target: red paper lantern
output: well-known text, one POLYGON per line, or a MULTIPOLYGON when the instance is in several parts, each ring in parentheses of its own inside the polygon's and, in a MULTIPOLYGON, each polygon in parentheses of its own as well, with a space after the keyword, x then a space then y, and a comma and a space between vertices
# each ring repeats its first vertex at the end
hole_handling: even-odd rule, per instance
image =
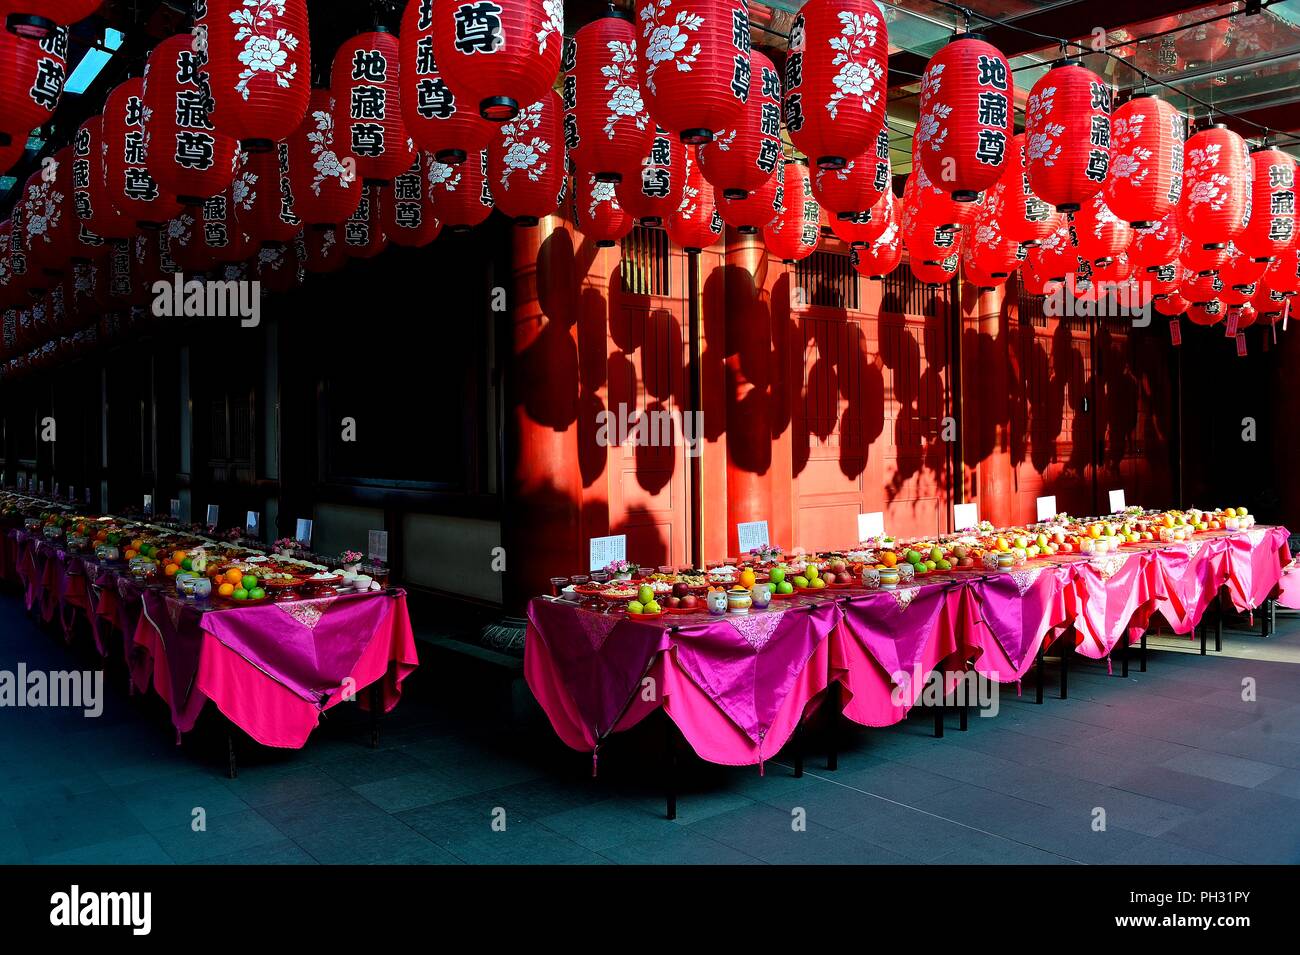
POLYGON ((1135 267, 1126 253, 1121 252, 1111 258, 1093 263, 1093 279, 1095 283, 1106 283, 1117 286, 1126 283, 1134 275, 1135 267))
POLYGON ((1258 313, 1251 303, 1249 301, 1229 306, 1227 320, 1230 328, 1233 324, 1235 318, 1235 328, 1238 333, 1256 324, 1259 317, 1258 313))
POLYGON ((254 261, 256 276, 263 290, 275 293, 283 293, 291 291, 299 285, 299 263, 297 251, 297 236, 293 241, 279 245, 261 247, 254 261))
POLYGON ((1179 257, 1184 264, 1196 271, 1217 271, 1228 260, 1228 244, 1215 243, 1208 247, 1193 242, 1184 235, 1180 246, 1179 257))
POLYGON ((1176 209, 1183 187, 1183 153, 1185 120, 1181 113, 1167 102, 1151 94, 1138 94, 1118 108, 1111 118, 1112 141, 1109 174, 1103 191, 1107 206, 1118 216, 1136 228, 1148 228, 1176 209))
POLYGON ((1036 245, 1055 229, 1057 215, 1051 206, 1033 193, 1026 170, 1025 136, 1021 132, 1012 138, 1002 177, 994 190, 1000 193, 1001 216, 1006 234, 1020 243, 1031 246, 1036 245))
POLYGON ((444 80, 438 68, 434 52, 433 5, 431 0, 409 0, 402 18, 399 41, 401 65, 399 73, 402 112, 407 130, 418 149, 431 153, 439 163, 458 164, 487 147, 495 131, 494 125, 480 116, 476 104, 457 97, 444 80))
POLYGON ((565 140, 570 157, 576 168, 588 170, 604 181, 618 182, 635 176, 655 134, 657 126, 651 120, 642 93, 636 46, 636 30, 626 14, 612 9, 578 31, 574 38, 566 40, 563 91, 565 140))
POLYGON ((344 253, 351 258, 369 259, 377 256, 388 246, 388 239, 384 227, 385 218, 384 205, 389 200, 388 187, 373 182, 363 183, 361 200, 353 216, 341 225, 344 253))
POLYGON ((403 120, 399 76, 399 43, 391 33, 379 30, 356 36, 342 45, 334 56, 332 71, 332 90, 335 100, 335 130, 341 146, 355 159, 357 175, 364 179, 386 183, 409 168, 413 158, 413 148, 403 120))
POLYGON ((913 259, 920 261, 932 261, 941 260, 959 252, 962 244, 962 235, 959 231, 943 226, 938 226, 928 223, 914 213, 910 207, 904 205, 901 215, 900 223, 904 241, 913 259))
POLYGON ((1079 254, 1095 263, 1102 264, 1112 260, 1127 249, 1132 241, 1133 231, 1126 221, 1119 218, 1106 204, 1100 193, 1085 202, 1082 209, 1074 215, 1074 228, 1079 254))
POLYGON ((948 193, 934 185, 923 168, 915 161, 913 171, 908 178, 904 193, 905 212, 909 207, 919 223, 957 231, 974 222, 981 210, 985 199, 984 194, 978 194, 974 200, 958 202, 948 193), (908 188, 912 190, 909 198, 908 188))
POLYGON ((1276 148, 1258 148, 1251 152, 1252 176, 1252 197, 1250 205, 1250 221, 1235 241, 1238 247, 1249 257, 1267 259, 1295 246, 1298 240, 1296 228, 1296 160, 1276 148))
POLYGON ((1153 305, 1156 311, 1165 316, 1175 318, 1184 314, 1189 306, 1188 302, 1177 293, 1153 298, 1153 305))
POLYGON ((1217 324, 1225 318, 1226 309, 1223 303, 1217 299, 1212 299, 1204 302, 1192 302, 1187 308, 1186 314, 1193 324, 1201 326, 1212 326, 1217 324))
POLYGON ((422 247, 434 242, 441 230, 441 223, 434 212, 432 195, 427 173, 428 166, 436 161, 430 154, 417 152, 415 161, 407 172, 394 179, 391 194, 383 201, 384 231, 393 244, 408 247, 422 247))
POLYGON ((684 157, 685 183, 681 202, 675 212, 666 218, 665 227, 670 241, 682 248, 688 253, 696 254, 713 244, 722 235, 723 221, 718 211, 713 187, 703 176, 695 155, 697 147, 683 146, 684 157))
POLYGON ((925 286, 932 288, 947 284, 956 274, 960 259, 960 253, 955 251, 944 259, 936 261, 919 261, 914 257, 910 258, 909 265, 915 278, 925 286))
POLYGON ((813 174, 813 192, 819 203, 833 218, 850 219, 871 209, 886 191, 891 190, 892 174, 888 129, 883 126, 877 137, 874 155, 865 152, 837 170, 819 169, 813 174))
POLYGON ((746 0, 636 0, 639 29, 637 52, 642 74, 642 87, 653 121, 686 143, 697 145, 710 142, 719 132, 741 125, 745 104, 756 92, 763 96, 779 95, 779 89, 756 89, 755 82, 766 83, 752 67, 749 15, 746 0))
POLYGON ((1054 230, 1029 252, 1029 260, 1040 275, 1049 280, 1061 280, 1075 267, 1077 251, 1070 224, 1062 218, 1054 230))
POLYGON ((877 241, 891 224, 898 228, 901 215, 900 204, 893 195, 892 186, 885 189, 874 205, 864 213, 856 214, 847 219, 839 216, 830 219, 829 226, 832 233, 851 246, 861 246, 870 245, 877 241))
POLYGON ((962 243, 963 265, 965 266, 968 258, 973 269, 993 279, 1005 280, 1019 265, 1020 244, 1001 233, 999 220, 986 213, 971 229, 967 239, 962 243))
POLYGON ((520 225, 535 226, 542 217, 553 214, 559 205, 565 186, 564 114, 560 97, 553 91, 548 91, 542 98, 521 110, 513 119, 503 123, 488 148, 488 184, 497 208, 520 225))
POLYGON ((7 146, 16 141, 25 144, 32 129, 47 123, 53 116, 61 97, 66 79, 68 32, 66 27, 59 27, 40 40, 0 30, 0 146, 7 146))
POLYGON ((978 193, 992 187, 1001 177, 1014 127, 1014 84, 1007 58, 980 36, 968 33, 954 38, 933 56, 921 78, 916 135, 920 159, 931 181, 960 201, 973 201, 978 193))
POLYGON ((307 0, 205 0, 208 15, 198 23, 206 28, 207 59, 213 104, 212 121, 221 133, 241 141, 243 148, 250 151, 268 150, 299 127, 308 106, 311 90, 311 56, 307 0))
POLYGON ((167 223, 162 231, 167 245, 167 254, 177 265, 182 274, 208 271, 215 262, 204 240, 203 210, 185 209, 167 223))
POLYGON ((307 254, 304 263, 306 270, 311 273, 322 274, 337 271, 346 263, 347 257, 340 236, 343 226, 325 225, 306 229, 303 236, 307 254))
POLYGON ((1063 212, 1077 211, 1105 185, 1110 159, 1110 89, 1102 79, 1074 61, 1066 61, 1048 71, 1035 85, 1025 105, 1026 166, 1030 185, 1034 193, 1063 212))
MULTIPOLYGON (((432 0, 428 15, 432 22, 433 50, 443 80, 467 107, 476 107, 482 117, 499 123, 514 117, 523 107, 538 101, 551 88, 560 66, 564 36, 564 13, 562 0, 432 0)), ((430 0, 411 0, 426 4, 430 0)))
MULTIPOLYGON (((109 93, 103 116, 103 139, 106 149, 103 158, 103 177, 108 200, 124 220, 133 227, 137 224, 152 226, 163 223, 174 216, 181 208, 181 203, 163 191, 146 166, 145 131, 145 109, 143 97, 143 79, 138 77, 124 81, 109 93)), ((97 227, 98 232, 107 236, 116 235, 97 227)))
POLYGON ((361 199, 360 183, 357 178, 357 162, 342 143, 336 143, 334 122, 335 106, 333 95, 327 89, 314 89, 311 95, 310 107, 303 122, 287 141, 290 184, 294 200, 294 212, 308 225, 329 225, 341 223, 351 217, 361 199))
POLYGON ((36 265, 60 272, 76 252, 78 222, 73 206, 72 183, 72 147, 66 146, 55 153, 52 165, 43 167, 29 177, 17 199, 25 234, 22 238, 28 254, 36 265))
POLYGON ((592 173, 577 172, 574 177, 573 212, 574 223, 583 236, 595 242, 597 248, 613 247, 630 232, 634 224, 632 217, 625 212, 618 203, 615 183, 598 181, 592 173))
POLYGON ((195 205, 225 189, 233 179, 237 165, 238 142, 230 136, 214 130, 210 112, 212 99, 208 92, 210 85, 203 54, 194 48, 194 38, 189 34, 179 34, 162 41, 149 55, 142 83, 142 97, 148 121, 144 124, 145 165, 163 193, 179 197, 184 204, 195 205))
POLYGON ((796 17, 790 35, 785 66, 784 119, 793 144, 821 168, 838 169, 863 152, 864 148, 875 141, 885 119, 889 43, 885 19, 873 0, 807 0, 796 17))
POLYGON ((783 171, 786 160, 782 157, 778 163, 777 172, 760 187, 743 198, 730 198, 724 194, 718 204, 719 212, 725 223, 735 228, 742 234, 748 235, 755 234, 774 220, 784 208, 784 192, 783 171))
POLYGON ((1224 125, 1214 125, 1191 136, 1185 144, 1185 182, 1179 209, 1181 230, 1192 243, 1205 248, 1220 248, 1240 237, 1251 215, 1253 164, 1244 140, 1224 125))
POLYGON ((1300 294, 1300 250, 1292 249, 1280 254, 1269 264, 1261 281, 1269 289, 1289 296, 1300 294))
POLYGON ((787 264, 807 258, 816 250, 820 236, 821 211, 813 195, 809 170, 802 162, 792 161, 786 163, 784 171, 784 207, 775 220, 764 228, 764 240, 769 252, 787 264))
POLYGON ((236 209, 236 220, 256 248, 265 245, 282 245, 291 241, 301 229, 302 223, 295 210, 294 196, 288 170, 288 146, 282 143, 276 145, 273 151, 246 154, 245 170, 248 192, 236 209))
POLYGON ((618 183, 616 191, 620 205, 639 224, 657 226, 666 222, 682 204, 686 182, 686 155, 690 148, 660 128, 649 142, 646 155, 641 158, 638 171, 618 183))
POLYGON ((1043 296, 1055 293, 1061 287, 1059 282, 1048 279, 1041 275, 1035 267, 1031 257, 1027 257, 1018 273, 1021 286, 1026 294, 1033 296, 1043 296))
POLYGON ((861 274, 873 279, 881 279, 893 271, 900 263, 903 250, 903 240, 901 228, 898 222, 896 207, 891 207, 889 215, 890 221, 876 240, 860 248, 855 246, 850 253, 851 264, 861 274))
POLYGON ((1179 288, 1179 293, 1192 302, 1203 302, 1218 298, 1225 288, 1224 283, 1215 271, 1196 272, 1185 268, 1179 288))
POLYGON ((1153 296, 1166 295, 1176 291, 1179 286, 1182 266, 1175 260, 1170 262, 1137 270, 1136 278, 1147 286, 1153 296))
POLYGON ((757 85, 751 85, 749 96, 735 125, 717 132, 713 141, 699 147, 698 158, 703 174, 726 200, 739 200, 762 188, 773 176, 782 153, 780 134, 780 76, 764 53, 754 50, 750 61, 757 74, 757 85))
POLYGON ((1226 250, 1227 254, 1226 259, 1219 269, 1219 273, 1227 287, 1237 287, 1249 285, 1258 281, 1263 277, 1270 261, 1269 259, 1256 259, 1242 252, 1234 243, 1230 243, 1226 250))
POLYGON ((133 224, 121 217, 112 203, 107 192, 104 174, 104 161, 103 116, 91 116, 81 124, 73 138, 73 205, 82 227, 104 239, 134 232, 133 224))
POLYGON ((433 210, 445 229, 453 233, 462 233, 484 221, 492 210, 494 201, 487 179, 488 162, 487 151, 481 151, 477 158, 454 166, 437 162, 429 163, 427 176, 433 198, 433 210))
POLYGON ((1133 239, 1129 249, 1130 257, 1138 267, 1146 267, 1171 261, 1176 258, 1182 246, 1182 237, 1176 213, 1171 212, 1150 227, 1135 229, 1133 239))
POLYGON ((205 200, 201 213, 201 239, 207 256, 208 272, 225 264, 243 261, 255 252, 253 244, 239 224, 237 207, 241 206, 247 199, 249 187, 244 177, 245 171, 241 170, 232 185, 224 192, 205 200))

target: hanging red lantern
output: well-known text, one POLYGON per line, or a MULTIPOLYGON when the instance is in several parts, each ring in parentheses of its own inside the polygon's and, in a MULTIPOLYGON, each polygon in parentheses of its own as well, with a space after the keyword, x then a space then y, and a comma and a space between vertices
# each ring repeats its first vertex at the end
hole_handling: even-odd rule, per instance
POLYGON ((620 205, 638 224, 654 226, 663 224, 682 204, 686 182, 686 153, 690 148, 660 128, 649 142, 646 154, 642 158, 637 172, 619 182, 616 190, 620 205))
MULTIPOLYGON (((432 21, 433 51, 444 82, 467 107, 475 107, 483 118, 496 122, 512 119, 524 106, 537 102, 551 88, 560 66, 564 33, 564 13, 562 0, 497 0, 493 2, 467 2, 463 0, 432 0, 427 17, 432 21)), ((426 4, 430 0, 411 0, 426 4)))
POLYGON ((1215 243, 1208 247, 1193 242, 1184 235, 1180 247, 1179 258, 1186 265, 1196 271, 1217 271, 1228 260, 1228 243, 1215 243))
POLYGON ((1128 249, 1133 237, 1133 231, 1126 221, 1119 218, 1106 204, 1102 195, 1098 194, 1085 202, 1082 209, 1074 215, 1074 226, 1079 254, 1098 264, 1103 264, 1128 249))
POLYGON ((851 219, 871 209, 886 191, 891 190, 892 174, 888 129, 883 126, 877 137, 874 155, 865 152, 837 170, 818 169, 813 175, 813 192, 819 203, 832 218, 851 219))
POLYGON ((1292 249, 1281 253, 1269 263, 1261 282, 1270 289, 1286 295, 1300 294, 1300 249, 1292 249))
POLYGON ((535 226, 541 218, 555 213, 565 187, 564 115, 560 98, 554 91, 548 91, 542 98, 521 110, 513 119, 502 123, 488 150, 488 183, 497 208, 520 225, 535 226))
POLYGON ((355 212, 361 197, 356 160, 335 137, 335 100, 328 89, 314 89, 311 94, 310 106, 302 123, 286 142, 291 194, 294 198, 294 212, 308 225, 330 225, 346 221, 355 212))
POLYGON ((407 172, 394 179, 391 194, 383 201, 384 232, 394 244, 407 247, 422 247, 434 242, 441 230, 441 223, 434 212, 431 190, 427 175, 428 164, 436 162, 430 154, 417 152, 415 161, 407 172))
MULTIPOLYGON (((108 94, 103 117, 103 138, 106 148, 103 158, 103 174, 107 199, 127 223, 155 226, 173 217, 181 209, 181 203, 171 196, 164 193, 146 166, 145 131, 145 108, 143 98, 143 79, 138 77, 123 81, 108 94)), ((112 235, 97 227, 97 233, 112 235)))
POLYGON ((1185 237, 1205 249, 1220 248, 1240 237, 1251 215, 1253 165, 1245 141, 1224 125, 1215 125, 1197 132, 1185 144, 1185 183, 1179 210, 1181 227, 1185 237))
POLYGON ((7 146, 17 141, 25 144, 31 131, 51 120, 60 101, 67 75, 68 30, 59 26, 42 39, 36 39, 0 30, 0 146, 7 146))
POLYGON ((292 186, 288 173, 288 146, 282 142, 272 150, 247 154, 244 168, 249 188, 241 203, 235 209, 237 222, 256 248, 265 245, 282 245, 292 240, 301 229, 302 222, 296 213, 292 186))
POLYGON ((260 249, 254 261, 256 277, 264 291, 282 294, 297 288, 299 284, 299 264, 296 248, 297 236, 294 240, 280 245, 264 246, 260 249))
POLYGON ((270 150, 275 143, 290 135, 300 124, 308 106, 311 90, 311 56, 307 0, 205 0, 207 16, 198 21, 205 30, 207 62, 213 105, 211 120, 222 134, 237 139, 245 150, 252 152, 270 150))
POLYGON ((206 252, 209 271, 228 263, 243 261, 253 254, 255 250, 249 238, 239 224, 237 207, 241 206, 247 199, 249 187, 244 177, 245 171, 241 170, 232 185, 224 192, 205 200, 202 207, 200 236, 206 252))
POLYGON ((764 240, 769 252, 787 264, 807 258, 816 250, 820 236, 821 211, 813 195, 809 170, 802 162, 792 161, 785 164, 784 175, 784 208, 774 221, 764 228, 764 240))
POLYGON ((124 229, 129 235, 131 223, 121 218, 108 197, 103 170, 104 157, 103 116, 91 116, 79 126, 73 138, 73 174, 72 178, 73 204, 77 217, 83 228, 102 238, 112 237, 124 229))
POLYGON ((639 29, 637 52, 642 78, 642 89, 653 121, 685 143, 697 145, 710 142, 719 132, 741 125, 745 104, 754 93, 769 94, 772 90, 756 90, 754 81, 759 79, 751 61, 750 24, 746 0, 636 0, 639 29))
POLYGON ((103 0, 0 0, 0 14, 5 20, 4 25, 9 33, 23 37, 41 39, 47 37, 57 30, 61 24, 67 25, 78 23, 98 10, 103 0))
POLYGON ((1034 265, 1031 258, 1027 258, 1018 272, 1021 287, 1027 295, 1036 296, 1043 296, 1051 294, 1060 289, 1060 283, 1046 278, 1040 274, 1034 265))
POLYGON ((1136 228, 1149 228, 1177 208, 1183 185, 1184 141, 1185 120, 1182 114, 1167 102, 1151 94, 1137 95, 1119 107, 1111 118, 1112 140, 1109 174, 1103 192, 1107 206, 1118 216, 1136 228))
POLYGON ((921 78, 918 106, 919 116, 915 132, 920 160, 932 182, 959 201, 973 201, 976 195, 997 183, 1005 166, 1010 139, 1014 133, 1014 84, 1007 59, 980 35, 966 34, 954 37, 931 58, 921 78))
POLYGON ((990 291, 1006 283, 1008 277, 1007 273, 995 274, 988 270, 987 264, 977 261, 971 246, 963 246, 959 256, 962 275, 966 282, 976 287, 979 292, 990 291))
POLYGON ((940 261, 919 261, 914 257, 910 258, 909 265, 913 275, 919 282, 928 287, 933 288, 947 284, 955 275, 959 266, 960 252, 955 252, 940 261))
POLYGON ((1226 286, 1231 287, 1245 286, 1256 282, 1263 277, 1270 261, 1269 259, 1256 259, 1244 253, 1233 243, 1229 243, 1226 250, 1226 259, 1218 270, 1226 286))
POLYGON ((1224 290, 1224 284, 1215 271, 1197 272, 1185 268, 1179 288, 1179 293, 1192 302, 1203 302, 1218 298, 1224 290))
POLYGON ((1250 206, 1250 221, 1235 241, 1238 247, 1250 258, 1268 259, 1296 245, 1298 238, 1296 228, 1296 160, 1278 149, 1261 147, 1251 152, 1252 176, 1252 196, 1250 206))
POLYGON ((413 158, 413 148, 403 120, 399 76, 399 43, 391 33, 378 30, 359 35, 344 43, 334 57, 332 71, 332 90, 335 100, 334 125, 339 144, 355 159, 357 175, 363 179, 386 183, 409 168, 413 158))
POLYGON ((729 198, 724 194, 718 203, 719 212, 725 223, 737 229, 741 234, 752 235, 771 223, 781 212, 784 206, 784 195, 783 172, 786 160, 782 157, 777 164, 777 172, 760 187, 743 198, 729 198))
POLYGON ((673 213, 665 219, 665 227, 670 241, 682 248, 688 253, 698 253, 716 242, 722 233, 723 221, 718 211, 713 187, 703 176, 695 155, 697 147, 683 146, 684 160, 684 185, 681 203, 673 213))
POLYGON ((1180 282, 1182 266, 1175 260, 1170 262, 1137 270, 1137 278, 1146 284, 1153 296, 1167 295, 1177 290, 1180 282))
POLYGON ((864 213, 852 214, 848 219, 838 215, 829 220, 830 231, 850 246, 864 246, 873 244, 891 224, 898 226, 900 219, 900 204, 894 197, 891 186, 884 191, 874 205, 864 213))
POLYGON ((735 125, 716 132, 714 140, 698 147, 698 158, 703 175, 728 200, 742 200, 768 183, 776 171, 782 152, 780 133, 780 76, 764 53, 756 50, 751 53, 751 62, 757 73, 757 85, 751 85, 749 96, 735 125))
POLYGON ((565 141, 574 167, 592 172, 599 180, 618 182, 635 176, 656 132, 643 97, 637 59, 636 31, 628 15, 611 8, 565 41, 563 98, 565 141))
POLYGON ((1288 305, 1289 296, 1271 289, 1263 282, 1259 282, 1255 296, 1251 301, 1251 305, 1256 310, 1258 324, 1272 325, 1281 318, 1288 305))
POLYGON ((935 186, 919 163, 914 162, 913 172, 908 178, 904 193, 905 212, 910 204, 918 222, 946 229, 958 230, 974 222, 986 201, 983 192, 970 201, 957 202, 950 194, 935 186), (910 202, 908 190, 909 186, 912 190, 910 202))
POLYGON ((839 169, 863 152, 864 147, 874 142, 885 120, 889 41, 884 17, 873 0, 808 0, 800 10, 791 29, 785 66, 784 119, 793 144, 821 169, 839 169))
POLYGON ((573 199, 573 219, 575 225, 585 238, 593 240, 597 248, 613 247, 633 229, 634 221, 618 204, 615 183, 598 181, 592 173, 577 172, 575 176, 573 199))
POLYGON ((479 115, 477 104, 457 97, 447 85, 438 68, 434 54, 433 3, 429 0, 408 0, 402 20, 399 41, 401 68, 399 72, 402 111, 407 130, 418 149, 432 154, 437 161, 448 164, 458 164, 487 147, 495 131, 494 125, 479 115))
POLYGON ((344 254, 351 258, 370 259, 384 251, 389 241, 384 228, 385 217, 384 206, 389 200, 388 187, 372 182, 363 184, 362 197, 357 209, 351 218, 341 225, 344 254))
POLYGON ((1234 327, 1238 333, 1256 324, 1259 317, 1258 313, 1251 303, 1247 302, 1229 305, 1227 319, 1229 327, 1234 327))
POLYGON ((210 116, 211 105, 210 84, 203 53, 194 48, 194 37, 189 34, 179 34, 162 41, 149 55, 142 83, 142 98, 147 119, 144 125, 145 165, 163 193, 178 197, 184 204, 195 205, 225 189, 234 178, 238 145, 236 139, 214 129, 210 116))
POLYGON ((944 259, 953 254, 959 253, 962 245, 962 234, 952 229, 927 224, 913 216, 904 208, 900 221, 904 242, 913 259, 921 261, 932 261, 944 259))
POLYGON ((1186 312, 1189 319, 1193 324, 1201 326, 1214 326, 1224 319, 1226 310, 1224 304, 1216 298, 1202 302, 1193 302, 1188 305, 1186 312))
POLYGON ((1164 296, 1159 296, 1153 299, 1153 306, 1157 312, 1168 317, 1175 318, 1185 314, 1190 304, 1177 293, 1164 296))
POLYGON ((494 200, 488 181, 488 158, 486 150, 479 153, 477 161, 473 159, 454 166, 436 162, 429 163, 427 174, 433 200, 433 210, 445 229, 452 233, 462 233, 483 222, 492 211, 494 200))
POLYGON ((1105 283, 1112 286, 1117 286, 1126 283, 1133 275, 1136 269, 1126 253, 1121 252, 1108 259, 1093 262, 1093 281, 1098 284, 1105 283))
POLYGON ((44 166, 29 177, 17 199, 25 232, 22 238, 26 249, 33 262, 43 268, 53 269, 61 273, 76 251, 78 223, 74 210, 71 186, 72 178, 72 147, 68 146, 56 151, 51 165, 44 166))
POLYGON ((1176 212, 1171 212, 1150 227, 1135 229, 1129 251, 1130 258, 1140 267, 1146 267, 1170 261, 1177 257, 1182 246, 1182 237, 1176 212))
POLYGON ((1021 132, 1012 138, 1002 177, 994 190, 1000 192, 1002 210, 1001 215, 1007 236, 1025 245, 1036 245, 1055 229, 1057 215, 1051 206, 1034 194, 1030 185, 1025 163, 1026 157, 1025 136, 1021 132))
POLYGON ((971 229, 967 240, 962 242, 963 268, 969 263, 970 269, 995 280, 1005 280, 1019 265, 1020 244, 1002 234, 997 219, 985 214, 971 229))
POLYGON ((872 279, 881 279, 893 271, 900 263, 903 250, 903 238, 897 218, 896 207, 891 207, 890 221, 882 232, 875 240, 860 248, 855 246, 850 253, 851 264, 861 274, 872 279))
POLYGON ((1084 203, 1102 189, 1107 179, 1111 152, 1110 89, 1101 78, 1075 61, 1067 60, 1051 69, 1037 81, 1025 105, 1026 167, 1031 188, 1035 194, 1062 212, 1078 211, 1084 203))
POLYGON ((1029 252, 1029 260, 1039 274, 1049 280, 1062 280, 1068 271, 1073 269, 1077 255, 1077 249, 1070 224, 1062 217, 1056 228, 1029 252))
POLYGON ((337 271, 346 263, 347 257, 340 236, 344 226, 323 225, 307 228, 303 235, 307 253, 304 263, 306 270, 311 273, 322 274, 337 271))
POLYGON ((162 231, 167 245, 167 254, 183 274, 208 271, 215 262, 204 240, 203 234, 204 224, 202 211, 187 208, 167 223, 162 231))

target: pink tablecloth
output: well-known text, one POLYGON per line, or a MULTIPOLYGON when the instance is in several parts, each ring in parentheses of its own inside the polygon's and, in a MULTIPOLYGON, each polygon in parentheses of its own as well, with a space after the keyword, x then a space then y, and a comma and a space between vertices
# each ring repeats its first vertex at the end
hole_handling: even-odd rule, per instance
POLYGON ((1239 610, 1257 606, 1274 592, 1290 559, 1285 528, 1259 527, 1247 531, 1200 534, 1187 543, 1135 545, 1098 559, 1062 555, 1032 562, 1008 573, 948 574, 891 592, 850 589, 825 597, 800 598, 799 605, 822 608, 792 643, 782 626, 761 623, 768 614, 794 612, 789 606, 736 618, 665 617, 649 623, 585 610, 565 602, 538 600, 532 602, 524 665, 527 681, 561 738, 572 748, 593 752, 609 733, 628 728, 662 705, 701 758, 730 765, 754 764, 775 753, 832 682, 841 683, 844 715, 864 725, 883 726, 901 721, 918 699, 927 675, 938 668, 952 676, 972 667, 984 677, 1005 683, 1018 681, 1033 664, 1040 648, 1068 634, 1078 654, 1103 659, 1123 640, 1137 640, 1155 613, 1166 617, 1176 632, 1190 632, 1222 587, 1239 610), (765 642, 736 637, 745 628, 764 628, 765 642))

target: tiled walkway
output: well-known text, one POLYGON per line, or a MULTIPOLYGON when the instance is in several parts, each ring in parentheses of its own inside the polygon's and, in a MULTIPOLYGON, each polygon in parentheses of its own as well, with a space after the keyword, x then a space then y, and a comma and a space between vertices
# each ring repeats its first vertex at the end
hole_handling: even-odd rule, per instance
MULTIPOLYGON (((1006 688, 997 718, 973 718, 966 734, 951 720, 945 740, 930 738, 931 721, 922 715, 890 730, 849 730, 837 773, 812 753, 804 779, 794 779, 785 756, 766 771, 686 764, 677 821, 665 821, 656 768, 663 730, 657 721, 611 743, 602 755, 600 779, 590 779, 589 759, 561 747, 542 721, 515 725, 489 709, 461 716, 450 695, 467 681, 446 679, 430 662, 410 683, 402 706, 386 721, 381 748, 372 751, 361 714, 333 716, 301 753, 257 752, 245 741, 239 778, 224 778, 224 738, 216 721, 179 748, 158 700, 125 697, 121 669, 111 670, 103 717, 51 709, 0 709, 0 863, 718 863, 1299 862, 1300 858, 1300 661, 1300 620, 1280 617, 1277 637, 1230 633, 1223 654, 1205 658, 1179 650, 1152 650, 1149 672, 1107 678, 1104 665, 1078 663, 1071 668, 1070 700, 1056 700, 1051 682, 1045 706, 1006 688), (1256 702, 1241 700, 1246 679, 1255 681, 1256 702), (195 809, 206 813, 206 831, 193 831, 195 809)), ((28 622, 15 598, 0 595, 0 670, 83 668, 95 659, 86 646, 68 648, 28 622)))

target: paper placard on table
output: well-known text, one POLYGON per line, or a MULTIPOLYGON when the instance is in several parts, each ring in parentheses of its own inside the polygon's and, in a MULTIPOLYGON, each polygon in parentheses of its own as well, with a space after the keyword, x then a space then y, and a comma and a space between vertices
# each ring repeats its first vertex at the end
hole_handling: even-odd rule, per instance
POLYGON ((255 511, 247 511, 245 529, 247 535, 251 537, 256 536, 259 532, 259 514, 255 511))
POLYGON ((39 480, 38 491, 39 494, 44 495, 45 493, 45 479, 39 480))
POLYGON ((769 545, 769 532, 767 520, 737 523, 738 546, 741 555, 747 554, 755 548, 769 545))
POLYGON ((954 529, 958 531, 973 529, 978 523, 978 504, 971 503, 969 504, 957 504, 953 505, 954 521, 954 529))
POLYGON ((208 505, 206 511, 206 524, 211 527, 215 528, 218 523, 219 517, 219 505, 208 505))
POLYGON ((589 570, 601 570, 616 560, 626 560, 626 535, 616 535, 603 537, 591 538, 589 542, 589 570))
POLYGON ((145 515, 152 516, 153 514, 153 500, 152 495, 147 494, 143 496, 143 511, 145 515))
POLYGON ((61 486, 59 483, 55 483, 53 487, 53 496, 56 500, 61 496, 61 486))
POLYGON ((388 535, 386 531, 370 530, 368 534, 368 557, 373 560, 378 560, 386 563, 388 558, 388 535))
POLYGON ((1124 510, 1126 506, 1125 499, 1125 493, 1123 489, 1109 491, 1109 505, 1111 513, 1118 513, 1124 510))
POLYGON ((173 519, 181 519, 181 503, 179 499, 170 499, 170 514, 173 519))
POLYGON ((90 486, 85 487, 85 504, 90 505, 92 501, 92 490, 90 486))
POLYGON ((313 521, 308 519, 298 519, 296 522, 295 535, 295 539, 310 548, 313 525, 313 521))
POLYGON ((1055 516, 1057 512, 1056 505, 1056 499, 1054 495, 1052 496, 1036 497, 1036 520, 1040 522, 1049 520, 1055 516))
POLYGON ((883 519, 883 512, 858 513, 858 542, 870 539, 883 537, 885 533, 883 519))

